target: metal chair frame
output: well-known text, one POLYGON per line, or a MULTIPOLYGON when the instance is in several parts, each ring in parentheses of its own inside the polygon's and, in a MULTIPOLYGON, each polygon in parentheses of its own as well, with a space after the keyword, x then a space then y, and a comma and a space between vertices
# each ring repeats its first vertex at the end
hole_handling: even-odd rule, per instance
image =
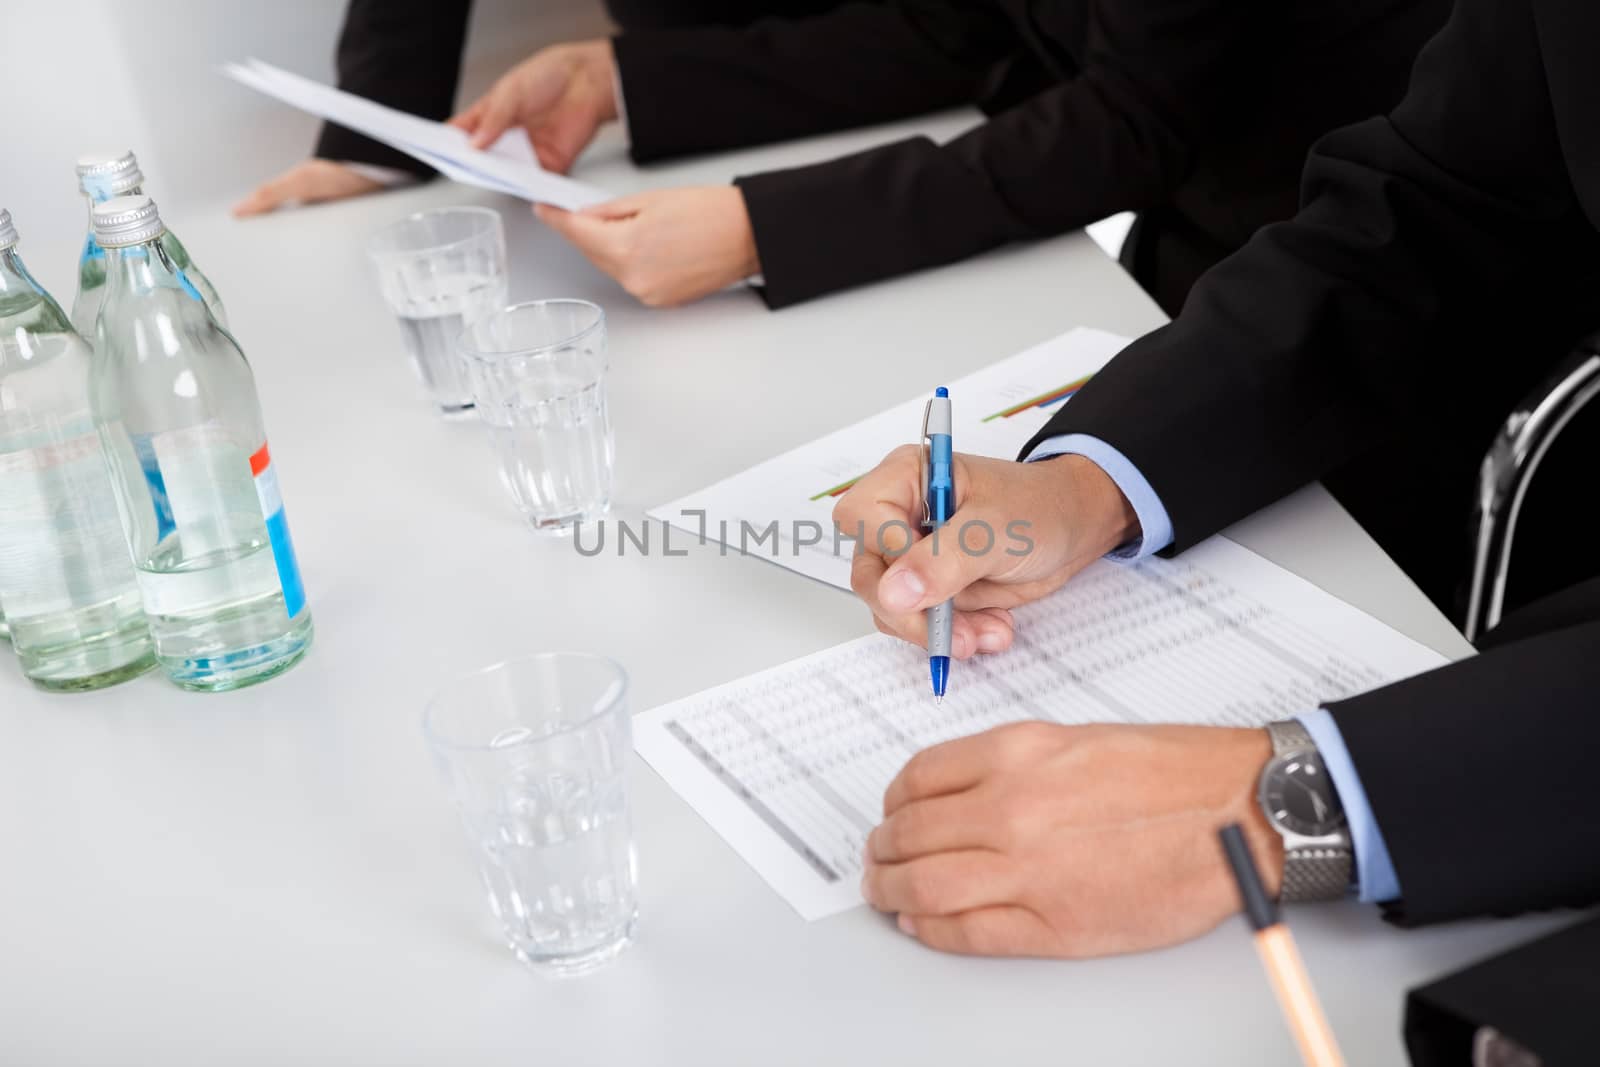
POLYGON ((1526 493, 1544 457, 1571 420, 1600 393, 1600 333, 1588 338, 1544 385, 1530 393, 1507 419, 1480 466, 1473 566, 1464 635, 1474 642, 1498 624, 1502 617, 1516 526, 1526 493))

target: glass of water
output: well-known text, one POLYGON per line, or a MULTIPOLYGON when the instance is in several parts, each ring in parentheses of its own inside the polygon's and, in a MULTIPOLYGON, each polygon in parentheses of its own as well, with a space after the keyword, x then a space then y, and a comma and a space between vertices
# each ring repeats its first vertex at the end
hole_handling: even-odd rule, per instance
POLYGON ((557 652, 497 664, 450 683, 429 702, 424 719, 425 736, 473 845, 491 908, 517 958, 539 970, 568 974, 590 970, 619 954, 631 941, 637 919, 636 865, 625 779, 631 745, 626 674, 616 662, 598 656, 557 652))
POLYGON ((367 250, 376 268, 383 297, 399 320, 402 337, 418 377, 439 411, 449 416, 473 408, 474 398, 455 343, 464 328, 483 314, 504 305, 507 298, 507 256, 502 220, 496 211, 479 207, 456 207, 415 213, 385 228, 371 239, 367 250))
POLYGON ((576 524, 599 516, 609 507, 615 450, 606 397, 607 348, 604 312, 596 305, 582 300, 556 299, 513 305, 485 314, 467 327, 458 342, 470 373, 481 419, 487 427, 499 462, 501 479, 517 505, 537 531, 569 533, 576 524))

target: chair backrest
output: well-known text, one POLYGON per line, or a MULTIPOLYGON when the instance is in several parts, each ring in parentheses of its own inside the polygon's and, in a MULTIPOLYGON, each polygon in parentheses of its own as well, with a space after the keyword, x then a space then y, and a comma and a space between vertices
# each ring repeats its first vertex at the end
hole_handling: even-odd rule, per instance
POLYGON ((1600 333, 1586 339, 1545 383, 1528 395, 1509 416, 1481 464, 1475 518, 1476 527, 1473 566, 1464 635, 1474 642, 1500 621, 1503 611, 1516 525, 1526 492, 1545 454, 1574 416, 1600 393, 1600 333))

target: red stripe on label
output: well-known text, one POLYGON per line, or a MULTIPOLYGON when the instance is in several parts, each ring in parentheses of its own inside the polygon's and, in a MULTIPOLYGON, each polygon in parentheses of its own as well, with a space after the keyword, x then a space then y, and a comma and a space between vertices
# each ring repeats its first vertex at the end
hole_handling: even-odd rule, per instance
POLYGON ((267 444, 263 443, 260 449, 249 458, 250 466, 253 477, 258 477, 270 464, 271 460, 267 444))

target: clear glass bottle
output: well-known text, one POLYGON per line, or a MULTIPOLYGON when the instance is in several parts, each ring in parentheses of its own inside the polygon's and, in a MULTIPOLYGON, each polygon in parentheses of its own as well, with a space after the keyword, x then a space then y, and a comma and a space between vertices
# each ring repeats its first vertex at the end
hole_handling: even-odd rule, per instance
POLYGON ((90 409, 89 380, 92 351, 71 327, 63 311, 29 274, 16 251, 17 235, 8 212, 0 211, 0 600, 24 674, 42 688, 67 691, 99 688, 139 675, 154 666, 152 648, 105 458, 90 409))
POLYGON ((95 209, 96 237, 106 253, 107 280, 91 378, 94 414, 107 450, 159 663, 175 683, 191 690, 235 689, 280 673, 302 657, 312 640, 312 623, 268 447, 252 373, 233 337, 216 321, 167 250, 157 209, 147 196, 116 198, 95 209))
MULTIPOLYGON (((76 169, 80 190, 88 202, 89 226, 79 261, 77 293, 72 307, 71 322, 81 336, 92 340, 96 334, 96 321, 103 300, 106 277, 105 255, 95 236, 92 216, 96 206, 118 196, 141 195, 144 178, 133 151, 121 153, 96 153, 80 157, 76 169)), ((220 324, 228 326, 225 309, 215 288, 195 264, 177 237, 169 229, 161 239, 169 257, 200 296, 220 324)))

